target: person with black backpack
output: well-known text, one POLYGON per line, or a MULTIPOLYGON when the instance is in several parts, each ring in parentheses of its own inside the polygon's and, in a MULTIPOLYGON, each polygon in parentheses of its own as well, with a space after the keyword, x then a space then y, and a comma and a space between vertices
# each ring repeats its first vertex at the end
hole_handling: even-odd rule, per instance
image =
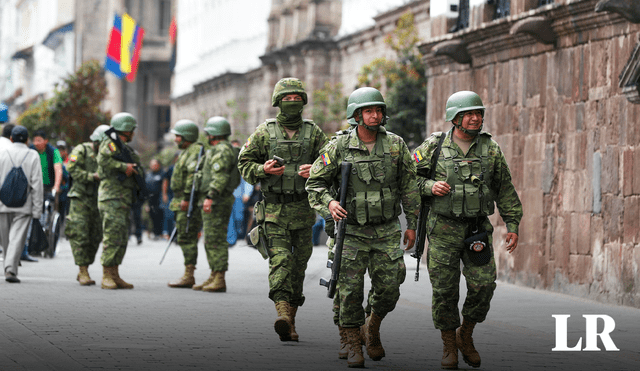
POLYGON ((19 283, 20 281, 17 277, 20 260, 31 220, 40 218, 43 207, 43 193, 42 170, 38 153, 34 150, 29 149, 26 144, 28 137, 28 130, 23 126, 18 125, 13 128, 11 134, 12 144, 3 148, 0 157, 0 208, 0 243, 3 247, 5 281, 12 283, 19 283))

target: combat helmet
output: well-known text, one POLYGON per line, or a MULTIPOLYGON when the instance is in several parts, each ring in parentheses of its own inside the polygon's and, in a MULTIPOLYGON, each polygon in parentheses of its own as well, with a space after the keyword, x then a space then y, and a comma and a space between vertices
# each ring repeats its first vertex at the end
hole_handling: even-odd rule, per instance
POLYGON ((90 136, 90 140, 93 141, 101 141, 105 138, 105 134, 104 133, 110 128, 108 127, 110 126, 102 124, 104 125, 99 125, 93 132, 90 136))
POLYGON ((171 132, 172 133, 183 137, 185 141, 192 142, 197 142, 199 134, 199 129, 197 125, 193 121, 186 119, 182 119, 177 122, 171 132))
POLYGON ((122 112, 115 114, 112 118, 110 122, 111 126, 117 131, 124 132, 129 132, 134 130, 137 126, 137 122, 135 118, 130 114, 126 112, 122 112))
POLYGON ((302 83, 299 79, 291 77, 287 77, 282 79, 276 83, 273 93, 272 98, 272 106, 276 108, 283 97, 289 94, 298 94, 302 97, 304 106, 308 102, 307 95, 305 91, 302 83))
MULTIPOLYGON (((451 95, 446 102, 446 112, 445 121, 451 121, 460 113, 475 110, 481 110, 484 117, 485 108, 479 95, 472 91, 460 91, 451 95)), ((456 128, 468 134, 475 135, 482 129, 482 125, 479 130, 468 130, 462 127, 460 121, 459 123, 455 124, 456 128)))
POLYGON ((386 112, 386 104, 382 95, 379 90, 371 87, 363 87, 352 92, 348 99, 347 108, 347 120, 350 125, 358 125, 354 117, 355 112, 360 108, 368 106, 383 106, 383 119, 380 125, 385 125, 387 121, 386 112))
POLYGON ((223 117, 219 116, 215 116, 208 119, 205 125, 204 131, 211 136, 223 136, 231 134, 231 130, 229 122, 223 117))

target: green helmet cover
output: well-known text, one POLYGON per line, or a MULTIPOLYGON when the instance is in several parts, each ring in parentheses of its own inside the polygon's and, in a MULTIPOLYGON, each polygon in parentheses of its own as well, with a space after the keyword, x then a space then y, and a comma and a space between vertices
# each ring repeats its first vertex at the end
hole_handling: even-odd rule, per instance
POLYGON ((191 142, 197 142, 199 134, 199 129, 197 125, 193 121, 185 119, 182 119, 177 122, 174 127, 171 131, 173 134, 182 136, 186 141, 191 142))
POLYGON ((110 122, 111 125, 116 131, 125 132, 133 131, 137 125, 136 119, 130 114, 126 112, 122 112, 115 114, 112 118, 110 122))
POLYGON ((446 114, 445 121, 452 121, 459 113, 474 110, 481 110, 484 115, 485 108, 479 95, 471 91, 460 91, 451 95, 446 102, 446 114))
POLYGON ((109 129, 109 125, 106 125, 102 124, 104 125, 99 125, 93 132, 90 136, 90 140, 93 141, 101 141, 105 138, 105 134, 103 133, 109 129))
POLYGON ((272 98, 272 106, 277 107, 283 97, 289 94, 298 94, 302 97, 304 106, 308 101, 307 96, 302 83, 299 79, 291 77, 287 77, 282 79, 276 83, 273 93, 272 98))
POLYGON ((371 87, 364 87, 358 89, 351 93, 348 100, 347 107, 347 120, 349 124, 354 125, 359 124, 355 121, 354 114, 360 108, 370 106, 383 106, 383 113, 384 117, 381 124, 382 125, 386 124, 387 119, 386 114, 386 104, 382 95, 379 90, 371 87))
POLYGON ((231 134, 231 130, 229 122, 223 117, 219 116, 215 116, 208 119, 205 126, 204 130, 208 135, 215 136, 223 136, 231 134))

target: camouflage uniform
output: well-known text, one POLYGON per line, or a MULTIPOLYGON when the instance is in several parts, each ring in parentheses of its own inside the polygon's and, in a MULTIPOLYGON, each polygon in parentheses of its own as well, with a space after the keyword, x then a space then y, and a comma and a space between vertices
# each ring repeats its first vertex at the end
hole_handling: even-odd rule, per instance
MULTIPOLYGON (((316 213, 309 205, 306 193, 294 194, 268 194, 269 182, 280 178, 299 179, 298 170, 288 163, 292 158, 285 158, 285 174, 281 177, 272 176, 265 174, 263 164, 273 156, 270 147, 270 136, 267 123, 262 123, 247 141, 240 152, 238 166, 243 178, 252 185, 260 181, 262 191, 265 196, 264 204, 265 210, 265 233, 268 238, 270 272, 269 277, 269 297, 275 302, 286 301, 296 308, 304 303, 303 284, 308 261, 312 253, 312 228, 316 218, 316 213)), ((327 142, 327 138, 320 128, 312 122, 305 120, 300 129, 289 141, 301 140, 301 130, 311 130, 307 148, 297 147, 298 151, 307 155, 311 162, 317 158, 320 150, 327 142)), ((274 125, 281 138, 287 136, 284 128, 278 121, 268 125, 274 125)))
MULTIPOLYGON (((435 327, 443 331, 457 329, 460 325, 460 317, 458 309, 460 272, 460 260, 464 266, 462 273, 466 277, 468 293, 462 310, 462 316, 476 322, 482 322, 486 317, 496 285, 496 267, 493 254, 491 233, 493 228, 488 218, 481 217, 482 226, 488 233, 488 244, 491 249, 491 258, 488 264, 478 266, 470 262, 468 255, 464 253, 465 247, 462 241, 468 236, 467 231, 471 222, 470 218, 457 218, 440 214, 432 206, 427 221, 427 236, 429 241, 428 260, 428 268, 431 282, 433 287, 432 314, 435 327)), ((479 158, 482 147, 481 143, 487 143, 487 166, 483 176, 509 232, 518 233, 518 227, 523 214, 522 206, 513 184, 507 162, 498 144, 490 138, 490 134, 482 132, 475 137, 466 155, 452 139, 452 131, 448 131, 442 145, 442 151, 438 160, 434 180, 419 177, 418 182, 422 196, 432 196, 432 188, 435 182, 447 180, 448 172, 443 163, 445 156, 473 159, 479 158)), ((414 151, 414 157, 417 162, 418 174, 425 174, 430 170, 432 159, 440 134, 432 135, 414 151)))
MULTIPOLYGON (((183 252, 185 265, 196 265, 198 252, 197 248, 198 234, 202 227, 202 216, 200 208, 194 205, 191 219, 189 222, 189 231, 186 233, 187 217, 188 211, 183 211, 179 208, 182 200, 189 202, 192 189, 193 181, 194 176, 198 177, 202 176, 201 172, 194 175, 195 170, 199 153, 204 144, 199 142, 195 142, 182 152, 179 156, 174 167, 170 185, 174 193, 174 196, 168 208, 175 213, 177 233, 177 241, 183 252)), ((202 163, 206 160, 203 155, 200 166, 202 169, 202 163)), ((198 179, 196 179, 196 192, 198 192, 198 179)), ((196 194, 194 200, 199 200, 198 194, 196 194)))
POLYGON ((76 146, 69 156, 67 168, 73 180, 73 184, 68 195, 70 202, 70 207, 66 222, 65 233, 70 242, 75 264, 79 266, 87 266, 93 263, 102 238, 102 228, 98 204, 98 189, 99 181, 92 176, 98 171, 97 153, 94 149, 94 142, 88 142, 76 146))
POLYGON ((228 253, 227 230, 234 200, 233 191, 239 180, 230 179, 237 170, 237 152, 227 140, 223 140, 209 150, 204 167, 201 194, 200 207, 206 197, 213 200, 211 212, 201 214, 204 223, 205 249, 207 260, 212 271, 228 271, 228 253))
MULTIPOLYGON (((114 158, 120 154, 120 150, 111 139, 107 138, 102 141, 100 145, 97 160, 99 167, 100 184, 98 192, 98 208, 102 219, 103 239, 103 252, 100 263, 105 267, 111 267, 120 265, 125 255, 129 236, 130 218, 131 207, 137 192, 137 187, 134 177, 125 177, 125 172, 127 164, 114 158)), ((142 169, 138 154, 126 144, 123 143, 130 151, 138 170, 142 169)))
MULTIPOLYGON (((339 135, 324 148, 322 156, 315 161, 306 188, 309 193, 309 203, 324 216, 328 213, 328 205, 333 199, 330 189, 337 189, 341 181, 340 170, 340 162, 345 161, 354 162, 347 195, 347 205, 354 205, 358 202, 353 183, 356 176, 363 181, 378 181, 381 173, 385 171, 382 164, 386 161, 392 167, 388 170, 394 177, 385 181, 392 182, 398 191, 393 195, 387 195, 397 207, 384 221, 376 222, 362 220, 358 213, 348 213, 345 240, 343 247, 342 264, 337 289, 340 299, 340 326, 347 328, 359 327, 365 323, 365 311, 362 306, 364 299, 364 274, 368 267, 374 289, 368 301, 373 311, 381 318, 394 309, 400 294, 399 287, 404 281, 406 272, 403 256, 404 252, 399 246, 401 238, 401 227, 398 217, 401 202, 407 218, 407 229, 415 230, 419 208, 419 195, 415 180, 415 166, 411 159, 410 153, 402 138, 380 127, 375 145, 371 154, 358 136, 355 128, 339 135), (372 165, 362 160, 365 155, 372 165)), ((380 197, 380 192, 376 191, 370 197, 380 197)))

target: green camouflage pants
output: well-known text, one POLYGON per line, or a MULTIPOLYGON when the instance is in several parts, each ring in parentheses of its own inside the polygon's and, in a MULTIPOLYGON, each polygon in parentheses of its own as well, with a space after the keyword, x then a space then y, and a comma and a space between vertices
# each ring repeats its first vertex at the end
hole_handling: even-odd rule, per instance
MULTIPOLYGON (((332 306, 333 314, 333 321, 335 325, 339 325, 340 311, 340 297, 338 292, 336 288, 336 292, 333 299, 333 308, 332 306)), ((371 306, 370 302, 373 294, 373 288, 370 288, 367 299, 367 304, 364 310, 367 317, 371 312, 371 306)), ((334 257, 333 246, 333 238, 328 238, 327 245, 330 249, 328 255, 329 260, 333 261, 334 257)))
POLYGON ((234 199, 233 195, 223 199, 216 199, 212 205, 211 212, 209 214, 202 212, 204 235, 204 245, 208 263, 212 271, 228 271, 228 249, 229 245, 227 241, 227 236, 229 220, 232 210, 234 199))
POLYGON ((401 232, 399 231, 387 237, 370 239, 350 235, 346 235, 343 250, 343 256, 337 290, 339 297, 339 324, 343 327, 359 327, 365 323, 365 310, 362 305, 364 301, 364 275, 368 268, 372 286, 367 299, 367 306, 379 316, 384 317, 390 312, 394 310, 400 295, 399 287, 404 281, 407 273, 402 251, 399 247, 401 232))
POLYGON ((291 230, 286 229, 273 223, 266 222, 265 225, 265 234, 268 240, 269 252, 270 257, 269 262, 270 269, 269 278, 269 285, 270 289, 269 296, 274 302, 283 301, 288 301, 293 307, 298 307, 303 305, 305 298, 303 294, 303 285, 307 264, 311 256, 313 248, 312 241, 312 228, 306 228, 291 230))
MULTIPOLYGON (((460 261, 464 262, 462 271, 467 283, 467 295, 462 308, 462 315, 474 322, 483 322, 490 308, 490 304, 496 285, 496 267, 493 252, 489 263, 482 266, 473 265, 465 253, 463 243, 468 223, 438 216, 428 235, 429 243, 429 249, 427 255, 429 276, 432 286, 432 315, 435 328, 441 330, 453 330, 460 326, 460 315, 458 310, 460 275, 460 261)), ((488 221, 483 225, 490 234, 493 229, 488 221)), ((489 242, 491 245, 492 239, 489 235, 489 242)))
POLYGON ((129 237, 130 217, 131 205, 116 199, 98 202, 98 207, 102 221, 103 237, 103 252, 101 258, 101 264, 106 267, 116 266, 121 264, 126 252, 129 237))
POLYGON ((74 197, 69 199, 69 213, 66 219, 65 234, 69 240, 74 259, 76 265, 81 266, 86 266, 91 265, 94 261, 101 241, 103 236, 100 214, 98 209, 96 197, 88 198, 78 198, 74 197))
POLYGON ((187 223, 187 211, 175 211, 177 234, 177 244, 181 247, 184 257, 184 265, 196 265, 198 253, 197 249, 198 235, 202 228, 202 223, 203 225, 201 210, 199 207, 194 207, 191 219, 189 222, 189 228, 188 232, 186 231, 187 223))

